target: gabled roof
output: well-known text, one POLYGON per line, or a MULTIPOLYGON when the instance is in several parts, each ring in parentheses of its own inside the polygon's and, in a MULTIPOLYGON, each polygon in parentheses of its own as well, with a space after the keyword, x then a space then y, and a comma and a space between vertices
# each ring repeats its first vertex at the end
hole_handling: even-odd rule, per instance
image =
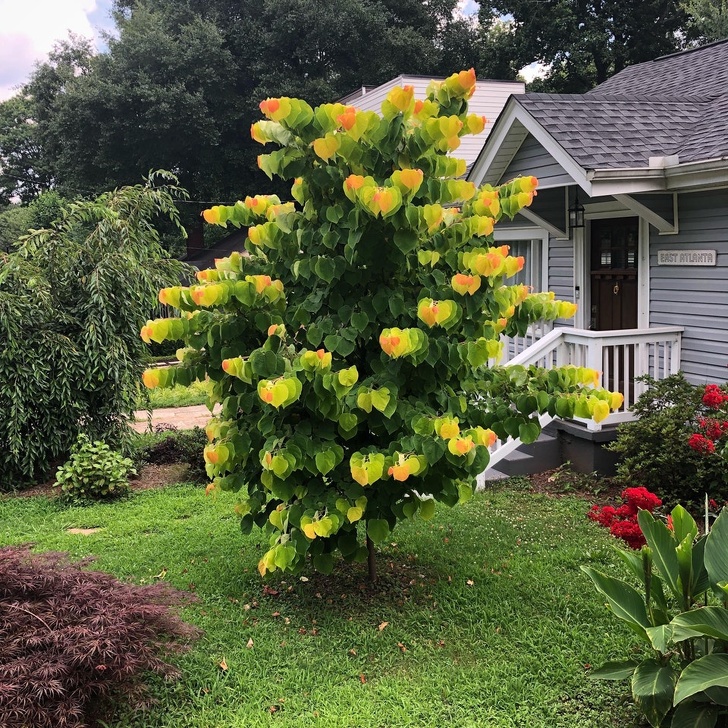
POLYGON ((529 94, 509 99, 473 169, 472 178, 478 180, 504 173, 518 146, 531 133, 579 185, 591 192, 591 181, 603 177, 616 180, 621 170, 634 182, 638 172, 643 170, 646 189, 659 189, 656 177, 663 178, 663 188, 679 186, 678 176, 702 164, 728 169, 728 40, 629 67, 585 95, 529 94), (656 158, 663 158, 661 171, 655 168, 656 158))

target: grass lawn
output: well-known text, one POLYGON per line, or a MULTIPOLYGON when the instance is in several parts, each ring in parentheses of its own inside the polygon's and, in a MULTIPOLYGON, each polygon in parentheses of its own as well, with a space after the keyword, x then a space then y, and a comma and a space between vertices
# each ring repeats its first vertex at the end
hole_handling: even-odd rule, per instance
MULTIPOLYGON (((156 388, 152 390, 148 390, 151 408, 153 409, 175 407, 180 407, 205 404, 207 400, 207 390, 208 384, 205 382, 194 382, 189 386, 176 385, 170 388, 156 388)), ((145 404, 140 398, 139 408, 144 408, 145 404)))
POLYGON ((638 723, 624 683, 589 682, 585 665, 626 657, 636 642, 608 611, 578 567, 587 563, 609 571, 616 565, 607 531, 586 520, 587 501, 571 496, 557 498, 530 493, 516 480, 452 510, 439 506, 434 520, 403 523, 379 556, 380 582, 375 591, 364 582, 365 566, 341 563, 330 577, 274 574, 263 582, 255 569, 265 541, 259 532, 243 538, 232 510, 235 495, 204 496, 204 488, 185 485, 141 492, 120 503, 83 507, 62 507, 47 498, 0 497, 0 544, 35 542, 38 549, 69 550, 74 556, 97 555, 96 567, 134 581, 148 583, 161 574, 179 588, 193 589, 201 601, 183 615, 204 629, 205 635, 188 654, 176 658, 184 677, 175 683, 152 682, 152 691, 160 703, 146 714, 116 716, 109 728, 246 728, 259 726, 369 728, 429 727, 518 728, 628 728, 638 723), (68 527, 99 527, 103 530, 88 536, 66 534, 68 527))

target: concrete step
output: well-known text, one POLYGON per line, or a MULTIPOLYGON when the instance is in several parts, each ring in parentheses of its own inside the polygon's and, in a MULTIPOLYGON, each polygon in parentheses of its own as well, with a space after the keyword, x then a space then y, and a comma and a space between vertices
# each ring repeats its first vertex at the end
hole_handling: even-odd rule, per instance
POLYGON ((496 470, 509 476, 533 474, 558 467, 562 464, 560 443, 558 437, 545 430, 534 443, 523 445, 497 463, 496 467, 486 471, 486 479, 489 479, 488 475, 490 470, 496 470))

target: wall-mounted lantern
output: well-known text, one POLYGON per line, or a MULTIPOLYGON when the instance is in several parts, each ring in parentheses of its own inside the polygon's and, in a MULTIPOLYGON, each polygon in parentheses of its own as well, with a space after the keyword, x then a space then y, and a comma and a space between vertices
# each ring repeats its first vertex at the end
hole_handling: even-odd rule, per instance
POLYGON ((578 191, 575 195, 574 201, 568 210, 569 222, 569 231, 579 228, 585 228, 585 207, 579 202, 578 191))

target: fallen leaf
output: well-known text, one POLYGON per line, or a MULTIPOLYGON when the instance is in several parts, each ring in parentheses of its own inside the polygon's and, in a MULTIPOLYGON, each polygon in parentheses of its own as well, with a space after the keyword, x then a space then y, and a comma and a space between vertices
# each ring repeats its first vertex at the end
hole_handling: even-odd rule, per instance
POLYGON ((266 585, 264 585, 263 590, 263 594, 271 596, 275 596, 279 595, 279 591, 266 585))
POLYGON ((272 617, 279 617, 281 613, 278 611, 272 613, 272 617))
POLYGON ((389 622, 385 621, 381 623, 380 623, 378 627, 378 629, 380 632, 384 630, 388 625, 389 627, 389 622))
POLYGON ((152 577, 154 579, 164 579, 167 573, 167 569, 163 568, 160 573, 152 577))
POLYGON ((247 643, 246 646, 248 649, 252 649, 254 645, 253 639, 251 638, 250 638, 247 643))
POLYGON ((472 586, 474 585, 474 581, 470 579, 469 578, 466 582, 466 583, 468 586, 472 586))
POLYGON ((301 575, 300 580, 301 582, 305 582, 304 583, 309 581, 308 577, 302 576, 301 575))
POLYGON ((220 661, 219 666, 222 671, 226 671, 228 670, 228 666, 224 658, 220 661))
POLYGON ((360 681, 362 684, 366 684, 367 681, 365 676, 364 674, 360 674, 359 679, 360 677, 360 681))
POLYGON ((398 642, 397 645, 402 652, 407 652, 408 648, 401 642, 398 642))
POLYGON ((352 656, 356 656, 357 655, 357 651, 353 648, 349 650, 349 654, 352 656))

